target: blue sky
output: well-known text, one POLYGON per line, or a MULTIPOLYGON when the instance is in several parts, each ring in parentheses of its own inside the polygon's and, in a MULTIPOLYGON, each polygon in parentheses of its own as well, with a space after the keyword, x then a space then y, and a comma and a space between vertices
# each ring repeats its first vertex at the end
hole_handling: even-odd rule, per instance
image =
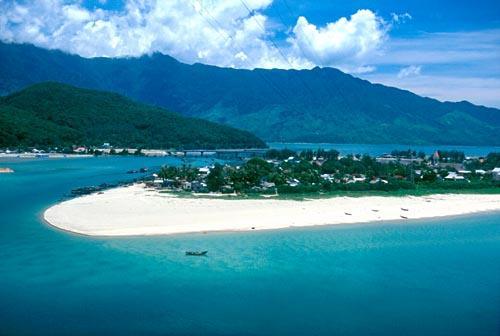
POLYGON ((256 0, 129 0, 125 1, 97 0, 47 0, 29 1, 0 0, 0 39, 9 42, 28 42, 45 48, 58 49, 83 56, 127 57, 159 52, 171 55, 186 63, 203 63, 227 67, 246 68, 289 68, 334 67, 371 81, 399 87, 442 100, 467 100, 484 105, 500 107, 500 1, 428 0, 413 1, 363 0, 340 1, 256 0))
POLYGON ((414 18, 393 32, 395 36, 411 36, 423 32, 440 31, 438 32, 469 30, 488 29, 499 27, 500 21, 500 2, 487 0, 472 1, 468 0, 455 0, 451 1, 427 0, 410 1, 406 0, 396 1, 373 0, 367 1, 358 0, 348 1, 307 1, 288 0, 284 1, 278 1, 271 6, 270 11, 281 11, 283 15, 287 15, 286 3, 293 10, 307 17, 318 25, 322 25, 337 17, 348 16, 360 9, 369 9, 386 18, 390 17, 391 13, 408 13, 414 18))
MULTIPOLYGON (((391 13, 411 13, 413 20, 393 33, 397 36, 410 36, 422 32, 429 32, 436 31, 445 32, 467 30, 492 29, 500 27, 500 1, 483 0, 471 2, 470 0, 448 0, 444 1, 434 0, 404 1, 371 0, 333 1, 278 0, 273 2, 264 12, 268 15, 279 19, 280 14, 288 25, 293 25, 299 15, 305 16, 318 25, 323 25, 334 20, 339 17, 348 16, 360 9, 369 9, 385 17, 390 17, 391 13)), ((103 8, 113 10, 122 10, 124 6, 124 1, 112 1, 86 0, 81 4, 88 9, 103 8)))

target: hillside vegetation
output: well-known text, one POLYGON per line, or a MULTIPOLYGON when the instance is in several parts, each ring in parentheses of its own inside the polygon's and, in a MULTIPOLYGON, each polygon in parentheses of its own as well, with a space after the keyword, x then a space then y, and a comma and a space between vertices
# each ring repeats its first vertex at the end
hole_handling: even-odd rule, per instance
POLYGON ((140 101, 167 108, 185 115, 198 117, 245 129, 268 141, 304 142, 366 143, 440 144, 445 145, 500 145, 500 110, 478 106, 466 102, 450 103, 422 97, 407 91, 375 84, 353 77, 333 68, 317 68, 310 70, 243 70, 223 68, 198 64, 191 65, 183 64, 168 56, 157 54, 135 58, 97 58, 87 59, 57 51, 50 51, 28 45, 0 44, 0 92, 8 93, 40 81, 54 80, 80 86, 117 92, 140 101))
POLYGON ((14 94, 0 98, 0 147, 35 146, 66 146, 78 144, 97 146, 109 141, 112 145, 138 148, 238 148, 265 147, 265 143, 250 133, 196 118, 190 118, 155 107, 137 103, 119 94, 78 88, 59 83, 49 82, 34 85, 14 94))

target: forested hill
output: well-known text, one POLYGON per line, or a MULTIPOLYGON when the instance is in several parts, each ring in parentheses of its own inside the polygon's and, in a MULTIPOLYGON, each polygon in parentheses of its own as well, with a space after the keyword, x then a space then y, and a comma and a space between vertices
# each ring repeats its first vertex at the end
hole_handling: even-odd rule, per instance
POLYGON ((222 68, 198 64, 192 65, 183 64, 168 56, 155 54, 138 58, 99 58, 87 59, 57 51, 50 51, 29 45, 0 44, 0 92, 8 93, 40 81, 53 80, 84 87, 114 91, 140 101, 164 107, 189 116, 195 116, 245 129, 269 141, 368 143, 443 144, 482 145, 500 145, 500 110, 477 106, 466 102, 454 103, 443 103, 433 99, 424 98, 407 91, 369 83, 331 68, 296 71, 276 70, 242 70, 222 68))
POLYGON ((248 132, 196 118, 187 117, 159 108, 137 103, 118 94, 77 88, 69 85, 52 82, 47 82, 34 85, 14 94, 0 98, 0 147, 37 146, 101 145, 106 142, 119 147, 123 146, 135 148, 255 148, 265 147, 265 143, 248 132))

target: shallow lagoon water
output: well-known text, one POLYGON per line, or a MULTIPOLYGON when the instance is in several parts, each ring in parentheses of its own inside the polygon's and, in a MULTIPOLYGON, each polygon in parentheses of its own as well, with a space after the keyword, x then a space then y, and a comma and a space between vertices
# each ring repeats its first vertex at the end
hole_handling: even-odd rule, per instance
POLYGON ((0 174, 0 334, 49 335, 127 334, 132 335, 280 335, 499 335, 500 325, 500 213, 494 213, 435 220, 424 220, 395 223, 367 224, 239 233, 192 234, 156 237, 92 238, 67 233, 43 224, 39 217, 45 208, 67 194, 72 188, 127 179, 126 170, 181 162, 171 158, 112 158, 16 161, 2 164, 14 168, 15 174, 0 174), (208 249, 209 257, 186 257, 183 252, 189 249, 208 249))

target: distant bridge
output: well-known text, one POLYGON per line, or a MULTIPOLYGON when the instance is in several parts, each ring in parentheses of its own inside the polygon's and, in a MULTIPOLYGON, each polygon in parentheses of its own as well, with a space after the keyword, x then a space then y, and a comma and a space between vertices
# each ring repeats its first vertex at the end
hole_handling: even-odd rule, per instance
POLYGON ((262 157, 266 153, 268 149, 264 148, 265 149, 218 149, 210 150, 206 149, 190 150, 181 150, 173 151, 169 152, 170 155, 181 156, 189 156, 214 157, 228 159, 242 159, 256 157, 262 157))

